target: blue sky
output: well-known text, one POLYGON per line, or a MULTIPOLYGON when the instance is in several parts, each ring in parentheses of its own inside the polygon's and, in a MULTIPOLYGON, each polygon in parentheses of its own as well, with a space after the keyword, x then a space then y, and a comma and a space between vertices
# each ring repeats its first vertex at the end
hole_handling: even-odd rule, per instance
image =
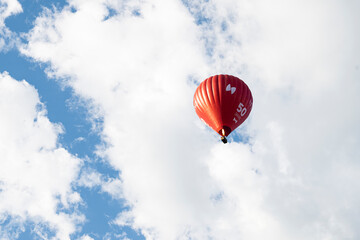
POLYGON ((153 239, 161 240, 182 239, 359 239, 360 166, 358 162, 360 137, 358 104, 360 53, 359 3, 355 1, 345 3, 341 1, 308 3, 298 0, 288 1, 242 0, 186 1, 94 0, 42 1, 0 0, 0 239, 122 240, 153 239), (229 136, 230 144, 222 145, 218 135, 202 123, 193 110, 192 99, 197 85, 209 76, 222 73, 232 74, 244 80, 253 92, 254 107, 247 121, 229 136))
MULTIPOLYGON (((8 51, 1 52, 0 59, 1 72, 7 71, 14 78, 20 80, 24 79, 36 88, 41 100, 47 110, 47 116, 51 122, 61 123, 65 131, 59 137, 58 142, 67 149, 70 153, 82 158, 87 158, 91 159, 84 163, 84 168, 94 168, 105 177, 115 177, 119 175, 119 172, 112 169, 107 163, 96 157, 94 153, 96 145, 101 143, 97 131, 92 129, 92 122, 89 121, 86 106, 81 104, 70 88, 61 86, 55 81, 46 75, 47 64, 39 64, 24 56, 15 48, 8 51), (71 102, 75 102, 76 106, 72 106, 71 102)), ((81 237, 84 233, 97 239, 101 239, 106 236, 112 238, 125 232, 128 237, 132 239, 144 239, 140 233, 136 232, 130 228, 123 227, 118 227, 111 224, 111 220, 116 217, 117 213, 126 208, 121 200, 115 200, 108 194, 101 192, 99 188, 95 188, 90 190, 85 187, 76 186, 76 190, 80 193, 85 202, 79 206, 79 210, 85 214, 87 220, 83 223, 81 232, 74 235, 74 238, 81 237)), ((55 8, 60 10, 67 4, 66 1, 19 1, 22 6, 23 12, 7 18, 5 22, 6 26, 13 32, 20 35, 29 31, 33 26, 35 18, 40 15, 44 8, 55 8)), ((34 224, 29 221, 25 223, 20 232, 18 239, 35 239, 40 237, 33 233, 34 224)), ((45 231, 49 238, 55 235, 51 230, 44 227, 45 231)), ((102 120, 97 118, 96 123, 101 129, 102 120)), ((8 219, 3 223, 6 227, 8 219)))

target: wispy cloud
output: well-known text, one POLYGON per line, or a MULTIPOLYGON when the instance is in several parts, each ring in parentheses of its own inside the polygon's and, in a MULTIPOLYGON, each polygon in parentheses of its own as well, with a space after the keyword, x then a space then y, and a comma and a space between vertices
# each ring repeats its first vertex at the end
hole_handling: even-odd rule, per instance
POLYGON ((81 223, 84 219, 81 213, 76 212, 74 208, 82 198, 72 189, 72 183, 77 177, 82 161, 57 144, 58 135, 63 131, 60 126, 50 122, 46 115, 46 111, 39 99, 36 89, 24 81, 17 81, 5 72, 0 74, 0 110, 1 114, 0 123, 0 150, 1 154, 0 169, 0 197, 1 239, 13 239, 24 230, 22 226, 29 221, 38 226, 34 228, 38 235, 46 235, 49 231, 54 233, 58 239, 69 239, 69 235, 75 232, 77 224, 81 223))
POLYGON ((18 35, 14 33, 7 28, 5 24, 5 20, 12 15, 14 15, 22 12, 22 8, 19 2, 15 0, 1 0, 0 3, 0 53, 4 51, 7 51, 14 47, 15 47, 16 44, 20 42, 18 38, 18 35))

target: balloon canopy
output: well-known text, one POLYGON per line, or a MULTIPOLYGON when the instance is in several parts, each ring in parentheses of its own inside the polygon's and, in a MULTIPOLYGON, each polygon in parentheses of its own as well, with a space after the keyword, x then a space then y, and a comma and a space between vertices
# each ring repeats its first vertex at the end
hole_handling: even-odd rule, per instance
POLYGON ((195 92, 193 102, 196 112, 200 119, 202 120, 215 131, 222 136, 222 140, 225 144, 227 142, 226 137, 246 120, 250 113, 252 108, 253 100, 251 92, 247 85, 240 79, 234 76, 228 75, 215 75, 204 80, 198 87, 195 92))

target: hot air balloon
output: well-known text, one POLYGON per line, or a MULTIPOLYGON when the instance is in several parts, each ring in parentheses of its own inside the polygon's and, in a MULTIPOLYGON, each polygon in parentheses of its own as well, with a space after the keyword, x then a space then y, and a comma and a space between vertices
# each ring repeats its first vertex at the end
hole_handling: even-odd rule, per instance
POLYGON ((194 95, 193 104, 196 112, 200 119, 204 121, 208 126, 221 135, 221 139, 224 143, 228 143, 226 137, 247 119, 252 109, 253 100, 251 92, 247 85, 240 79, 234 76, 228 75, 215 75, 204 80, 197 88, 194 95))

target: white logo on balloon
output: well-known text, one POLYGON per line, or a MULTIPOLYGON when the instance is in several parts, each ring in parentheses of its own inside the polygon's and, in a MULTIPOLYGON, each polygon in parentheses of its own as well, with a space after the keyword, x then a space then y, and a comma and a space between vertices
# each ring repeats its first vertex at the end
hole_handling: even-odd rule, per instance
POLYGON ((226 91, 231 91, 231 95, 232 94, 236 91, 236 87, 231 87, 231 86, 229 83, 226 88, 226 91))

